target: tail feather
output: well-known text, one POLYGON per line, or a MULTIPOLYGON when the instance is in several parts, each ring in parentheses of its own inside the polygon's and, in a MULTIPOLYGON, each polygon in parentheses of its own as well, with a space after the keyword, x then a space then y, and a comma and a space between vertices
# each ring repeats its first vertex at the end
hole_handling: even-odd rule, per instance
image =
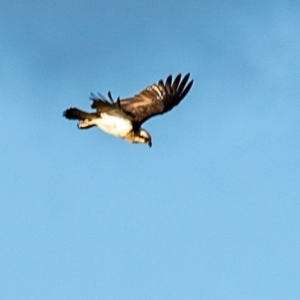
POLYGON ((67 119, 74 120, 83 120, 88 119, 90 120, 95 118, 95 114, 91 113, 88 113, 83 111, 76 108, 70 108, 66 110, 65 110, 63 114, 63 116, 67 118, 67 119))
POLYGON ((78 124, 77 125, 79 129, 87 129, 94 126, 96 125, 93 122, 94 119, 97 118, 97 114, 93 113, 88 113, 83 111, 76 108, 69 108, 63 112, 63 116, 71 120, 79 120, 78 124))

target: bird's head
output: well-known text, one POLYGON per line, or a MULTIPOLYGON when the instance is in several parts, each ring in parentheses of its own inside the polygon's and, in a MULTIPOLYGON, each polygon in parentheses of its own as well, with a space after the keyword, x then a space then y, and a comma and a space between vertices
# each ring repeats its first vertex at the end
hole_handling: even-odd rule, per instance
POLYGON ((147 131, 143 129, 140 129, 135 133, 133 141, 135 143, 144 143, 149 145, 150 148, 152 145, 152 139, 150 135, 147 131))

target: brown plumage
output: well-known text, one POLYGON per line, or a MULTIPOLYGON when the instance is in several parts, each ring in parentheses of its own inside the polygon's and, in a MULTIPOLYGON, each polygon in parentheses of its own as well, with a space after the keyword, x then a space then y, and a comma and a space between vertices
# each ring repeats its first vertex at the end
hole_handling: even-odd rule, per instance
POLYGON ((168 76, 165 83, 161 80, 156 84, 149 86, 133 97, 121 100, 118 98, 116 102, 114 102, 109 91, 108 96, 112 103, 108 102, 102 95, 96 96, 92 94, 91 99, 93 102, 91 107, 101 111, 109 107, 123 111, 133 122, 138 124, 139 126, 150 118, 154 116, 168 112, 175 106, 179 104, 182 99, 187 95, 193 83, 193 79, 188 83, 190 74, 185 75, 181 81, 181 74, 179 74, 172 83, 172 75, 168 76))
POLYGON ((168 112, 175 106, 179 104, 189 91, 193 83, 193 80, 189 81, 190 74, 185 75, 181 80, 181 73, 173 81, 171 74, 164 83, 161 79, 158 83, 149 86, 134 96, 130 98, 120 100, 119 98, 114 102, 110 92, 108 94, 109 101, 100 94, 96 95, 92 94, 91 97, 92 102, 91 107, 97 111, 91 113, 85 112, 77 108, 72 107, 64 111, 63 115, 68 119, 75 120, 79 120, 78 124, 78 128, 83 129, 89 128, 94 126, 98 127, 107 133, 126 140, 133 143, 144 143, 152 146, 152 139, 149 133, 140 126, 151 117, 168 112))

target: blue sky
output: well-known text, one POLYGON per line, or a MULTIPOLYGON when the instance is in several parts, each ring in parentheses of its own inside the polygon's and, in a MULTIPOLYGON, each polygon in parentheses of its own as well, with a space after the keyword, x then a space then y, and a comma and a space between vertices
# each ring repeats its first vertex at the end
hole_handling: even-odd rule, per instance
POLYGON ((300 154, 300 106, 299 102, 300 88, 300 5, 299 1, 120 1, 4 1, 0 1, 0 99, 3 113, 1 118, 0 257, 0 299, 31 299, 173 299, 225 299, 300 299, 300 154), (192 90, 181 104, 168 114, 149 120, 144 126, 152 135, 154 147, 130 144, 94 129, 78 131, 75 123, 62 118, 62 111, 71 106, 89 109, 89 92, 112 92, 114 96, 128 97, 167 75, 190 72, 195 81, 192 90))

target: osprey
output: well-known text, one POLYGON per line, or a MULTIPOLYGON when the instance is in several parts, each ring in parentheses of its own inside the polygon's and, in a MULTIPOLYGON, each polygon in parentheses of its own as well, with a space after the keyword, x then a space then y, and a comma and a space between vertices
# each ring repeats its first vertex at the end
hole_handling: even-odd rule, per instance
POLYGON ((151 148, 152 142, 150 134, 140 126, 150 118, 159 114, 163 114, 179 104, 182 99, 187 95, 194 81, 188 82, 190 74, 185 75, 182 79, 180 73, 172 82, 172 75, 168 76, 165 82, 161 80, 157 83, 149 86, 131 98, 120 100, 119 98, 114 102, 110 92, 108 92, 109 101, 99 93, 97 97, 92 93, 90 98, 92 101, 91 107, 97 111, 89 113, 76 108, 72 107, 64 111, 63 116, 71 120, 79 120, 78 125, 78 129, 85 129, 97 126, 105 132, 125 140, 132 143, 141 143, 148 144, 151 148))

